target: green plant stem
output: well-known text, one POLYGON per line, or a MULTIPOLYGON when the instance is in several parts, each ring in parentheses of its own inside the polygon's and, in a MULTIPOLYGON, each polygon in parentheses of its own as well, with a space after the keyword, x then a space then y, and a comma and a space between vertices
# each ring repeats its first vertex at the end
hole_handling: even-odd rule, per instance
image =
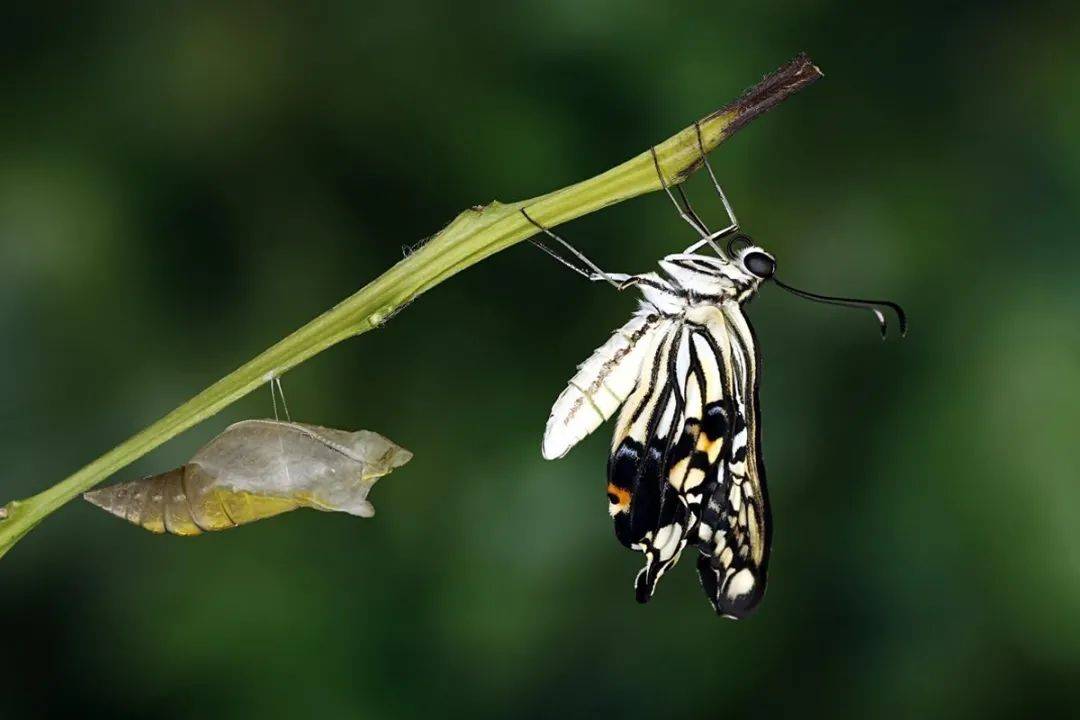
MULTIPOLYGON (((347 299, 330 309, 141 431, 59 483, 26 500, 12 502, 0 509, 0 557, 51 512, 177 435, 316 354, 345 339, 377 327, 419 295, 462 270, 536 233, 536 229, 518 212, 524 207, 538 223, 551 227, 633 197, 662 188, 651 153, 647 151, 595 177, 533 199, 466 210, 428 242, 347 299)), ((801 55, 747 91, 740 99, 698 121, 705 150, 710 151, 740 128, 787 97, 818 79, 822 75, 806 55, 801 55)), ((670 185, 681 183, 702 164, 696 128, 692 125, 654 147, 661 168, 670 185)))

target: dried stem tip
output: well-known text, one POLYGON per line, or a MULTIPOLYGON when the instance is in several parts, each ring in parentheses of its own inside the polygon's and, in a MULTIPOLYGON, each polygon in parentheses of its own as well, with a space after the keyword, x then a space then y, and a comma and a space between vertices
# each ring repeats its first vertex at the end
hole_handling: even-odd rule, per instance
POLYGON ((735 116, 725 131, 725 135, 730 136, 761 114, 771 109, 795 93, 823 77, 823 73, 805 53, 801 53, 791 61, 765 77, 733 102, 709 115, 705 120, 729 113, 735 116))

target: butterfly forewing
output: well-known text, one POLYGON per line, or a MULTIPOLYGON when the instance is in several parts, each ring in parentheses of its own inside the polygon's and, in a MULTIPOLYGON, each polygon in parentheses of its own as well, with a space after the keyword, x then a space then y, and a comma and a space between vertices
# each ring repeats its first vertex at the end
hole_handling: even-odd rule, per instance
POLYGON ((717 612, 725 616, 737 618, 747 615, 760 601, 765 591, 771 526, 760 443, 757 378, 758 356, 754 335, 739 305, 734 302, 724 302, 721 311, 708 324, 712 340, 728 360, 722 373, 730 392, 732 415, 726 431, 728 437, 722 463, 713 485, 706 488, 706 498, 698 531, 697 542, 702 554, 697 563, 703 588, 717 612))

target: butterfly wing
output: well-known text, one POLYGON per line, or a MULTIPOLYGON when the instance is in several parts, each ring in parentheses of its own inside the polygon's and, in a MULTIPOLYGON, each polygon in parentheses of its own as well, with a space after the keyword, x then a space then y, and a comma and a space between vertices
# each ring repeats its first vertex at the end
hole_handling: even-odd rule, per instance
POLYGON ((696 308, 689 311, 683 321, 673 327, 644 366, 638 387, 625 405, 617 427, 610 460, 608 495, 617 537, 625 546, 642 551, 647 559, 635 582, 637 600, 647 602, 660 578, 677 561, 688 540, 694 540, 706 489, 714 487, 723 465, 722 456, 731 409, 723 372, 726 361, 704 321, 720 313, 714 308, 696 308))
POLYGON ((695 541, 701 552, 698 569, 703 589, 717 612, 723 616, 737 619, 748 615, 762 599, 766 586, 771 527, 760 441, 758 390, 759 355, 753 331, 737 301, 726 301, 706 323, 709 339, 722 360, 721 371, 730 413, 721 462, 702 489, 705 500, 695 541))
POLYGON ((617 426, 609 468, 609 500, 617 536, 623 544, 644 553, 647 560, 635 583, 638 601, 647 602, 665 571, 675 564, 688 541, 696 544, 704 503, 724 481, 735 408, 731 352, 725 327, 726 319, 718 307, 700 306, 688 310, 680 325, 673 327, 643 366, 639 385, 624 407, 617 426))
POLYGON ((638 602, 648 602, 665 571, 677 562, 688 541, 702 551, 697 565, 703 587, 718 614, 737 619, 749 613, 764 594, 771 527, 759 443, 757 384, 758 357, 755 337, 737 301, 725 301, 719 306, 696 306, 678 321, 642 312, 618 331, 584 363, 552 409, 542 449, 546 458, 560 457, 623 405, 616 427, 608 469, 608 497, 617 537, 625 546, 643 552, 647 561, 634 582, 638 602))
POLYGON ((685 370, 678 361, 687 340, 682 323, 672 323, 653 345, 643 361, 636 387, 621 411, 615 430, 608 470, 609 513, 613 516, 616 537, 627 547, 642 551, 646 556, 646 564, 634 583, 638 600, 643 603, 650 598, 655 585, 666 569, 676 561, 684 545, 688 525, 685 507, 674 488, 664 480, 672 450, 676 442, 675 431, 681 424, 686 404, 681 379, 685 370))
POLYGON ((671 323, 657 314, 642 310, 616 332, 585 361, 555 402, 548 420, 542 446, 543 458, 554 459, 561 457, 614 413, 632 391, 637 383, 643 361, 658 338, 671 323))

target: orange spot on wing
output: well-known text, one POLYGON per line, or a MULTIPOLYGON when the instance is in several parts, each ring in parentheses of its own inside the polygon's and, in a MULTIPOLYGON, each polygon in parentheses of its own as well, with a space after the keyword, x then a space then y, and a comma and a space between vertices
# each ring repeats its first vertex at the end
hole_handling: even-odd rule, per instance
POLYGON ((621 488, 609 482, 607 488, 607 492, 610 502, 621 510, 627 510, 630 504, 631 494, 629 490, 621 488))
POLYGON ((714 440, 710 440, 704 432, 699 436, 696 449, 707 454, 710 463, 715 463, 723 447, 724 438, 718 438, 714 440))

